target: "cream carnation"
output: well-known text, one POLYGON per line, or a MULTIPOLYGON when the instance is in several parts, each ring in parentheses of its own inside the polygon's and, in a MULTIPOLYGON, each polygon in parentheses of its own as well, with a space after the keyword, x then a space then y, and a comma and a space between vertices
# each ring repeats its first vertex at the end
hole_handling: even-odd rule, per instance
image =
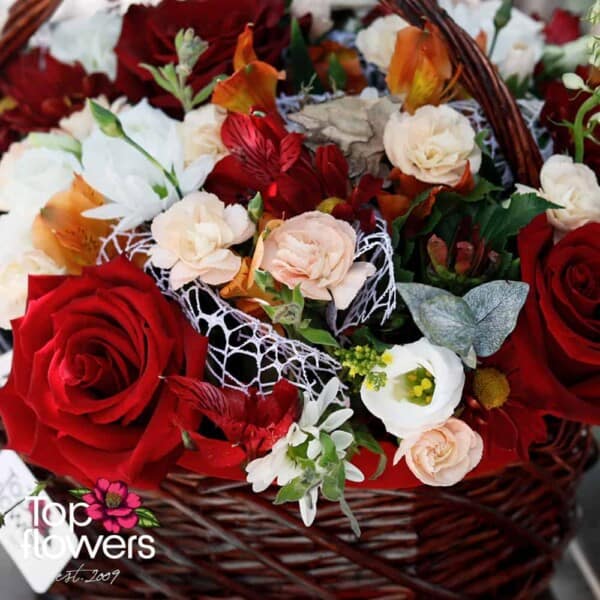
POLYGON ((406 21, 397 15, 389 15, 375 19, 368 27, 359 32, 356 39, 356 45, 367 61, 374 64, 385 73, 390 65, 395 48, 397 33, 409 25, 406 21))
POLYGON ((267 236, 264 245, 264 254, 260 266, 267 271, 278 281, 293 289, 299 285, 304 296, 311 299, 327 301, 333 299, 337 308, 343 310, 347 308, 367 279, 375 273, 375 267, 371 263, 354 261, 357 240, 355 231, 348 223, 336 219, 331 215, 315 211, 302 214, 286 221, 267 236))
POLYGON ((154 218, 151 230, 156 243, 150 252, 152 264, 160 268, 171 269, 170 282, 172 289, 177 290, 187 283, 199 279, 210 285, 219 285, 230 282, 240 269, 242 259, 229 248, 247 240, 255 233, 255 228, 245 208, 240 205, 225 206, 215 195, 204 192, 195 192, 173 205, 170 209, 154 218))
POLYGON ((367 409, 382 421, 388 433, 403 438, 417 434, 445 423, 452 414, 461 400, 465 377, 461 361, 456 354, 445 348, 431 344, 427 339, 423 338, 418 341, 407 345, 395 346, 383 356, 386 363, 384 385, 375 389, 367 378, 361 389, 361 398, 367 409))
MULTIPOLYGON (((547 210, 548 220, 556 230, 557 238, 563 237, 567 233, 590 222, 600 222, 600 186, 594 172, 586 165, 574 162, 571 157, 560 155, 554 155, 547 160, 540 173, 541 185, 540 196, 564 208, 547 210)), ((533 192, 537 191, 520 184, 517 189, 521 192, 533 192)))
POLYGON ((393 113, 386 126, 384 133, 384 144, 389 161, 405 174, 413 176, 422 182, 445 185, 452 187, 457 185, 463 177, 468 166, 472 174, 477 174, 481 165, 482 153, 476 142, 476 134, 468 119, 463 115, 447 105, 436 106, 427 105, 420 108, 412 115, 405 113, 393 113))
POLYGON ((180 131, 183 140, 185 163, 189 165, 202 156, 211 155, 218 161, 228 153, 221 137, 221 129, 228 112, 213 104, 208 104, 186 114, 180 131))
POLYGON ((431 486, 451 486, 459 482, 473 469, 478 465, 481 460, 483 452, 483 442, 481 436, 475 432, 464 422, 455 418, 451 418, 445 424, 414 436, 410 436, 402 440, 394 459, 394 465, 404 456, 408 467, 415 476, 422 482, 431 486))

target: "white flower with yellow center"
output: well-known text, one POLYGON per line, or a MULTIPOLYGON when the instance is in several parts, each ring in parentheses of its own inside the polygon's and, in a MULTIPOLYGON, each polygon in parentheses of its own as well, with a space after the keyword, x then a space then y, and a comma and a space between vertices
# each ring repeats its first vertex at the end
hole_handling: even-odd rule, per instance
POLYGON ((461 360, 455 353, 445 348, 431 344, 427 339, 423 338, 418 341, 407 345, 395 346, 384 354, 383 358, 387 365, 381 372, 385 376, 377 378, 367 378, 361 389, 361 398, 367 409, 382 421, 388 433, 403 438, 417 434, 445 423, 451 416, 461 400, 465 379, 464 371, 461 360), (373 381, 378 381, 381 385, 373 385, 373 381))

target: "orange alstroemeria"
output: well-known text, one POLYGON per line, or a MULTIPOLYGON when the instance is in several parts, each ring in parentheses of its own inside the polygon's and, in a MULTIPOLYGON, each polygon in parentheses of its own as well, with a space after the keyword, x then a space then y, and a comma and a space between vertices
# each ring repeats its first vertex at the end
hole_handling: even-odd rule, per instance
POLYGON ((216 85, 212 98, 213 103, 232 112, 248 114, 254 109, 270 112, 276 110, 276 89, 279 80, 284 78, 284 74, 282 74, 269 64, 258 60, 254 50, 253 39, 253 30, 251 25, 247 25, 244 32, 239 36, 234 58, 234 66, 235 72, 232 76, 216 85))
POLYGON ((35 219, 32 229, 34 246, 47 254, 59 265, 64 267, 69 274, 80 274, 83 267, 95 264, 102 244, 102 239, 111 233, 111 222, 83 217, 82 212, 100 206, 104 203, 102 195, 87 184, 82 177, 77 175, 70 189, 60 192, 53 196, 35 219))
POLYGON ((357 51, 330 40, 326 40, 317 46, 311 46, 309 49, 309 54, 321 82, 326 88, 330 88, 331 84, 329 74, 331 56, 335 57, 343 69, 347 78, 344 92, 345 91, 350 94, 359 94, 368 84, 361 65, 359 55, 357 51))
POLYGON ((411 113, 421 106, 428 104, 438 105, 451 98, 461 72, 460 66, 454 73, 448 49, 438 29, 428 22, 424 29, 411 26, 405 28, 398 33, 395 49, 386 80, 391 93, 404 97, 404 109, 411 113))

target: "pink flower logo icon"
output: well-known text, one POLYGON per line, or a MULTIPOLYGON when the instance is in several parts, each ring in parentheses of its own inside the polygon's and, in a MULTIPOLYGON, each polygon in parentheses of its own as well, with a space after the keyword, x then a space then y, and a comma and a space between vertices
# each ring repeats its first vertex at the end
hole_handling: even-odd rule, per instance
POLYGON ((99 478, 93 490, 83 488, 71 490, 72 494, 88 504, 86 512, 91 519, 101 522, 105 530, 114 534, 120 533, 121 529, 131 529, 136 526, 145 527, 159 527, 159 522, 151 511, 142 507, 142 501, 139 495, 130 491, 127 485, 121 481, 110 482, 107 478, 99 478))

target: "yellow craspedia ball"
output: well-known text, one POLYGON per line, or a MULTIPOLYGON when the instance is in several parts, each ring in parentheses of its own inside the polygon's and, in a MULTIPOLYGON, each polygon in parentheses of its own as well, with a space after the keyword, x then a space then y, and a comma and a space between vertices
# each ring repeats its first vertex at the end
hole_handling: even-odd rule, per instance
POLYGON ((502 407, 508 399, 510 392, 510 385, 505 374, 493 368, 483 368, 476 371, 474 377, 473 386, 473 390, 476 397, 485 408, 489 410, 502 407))

